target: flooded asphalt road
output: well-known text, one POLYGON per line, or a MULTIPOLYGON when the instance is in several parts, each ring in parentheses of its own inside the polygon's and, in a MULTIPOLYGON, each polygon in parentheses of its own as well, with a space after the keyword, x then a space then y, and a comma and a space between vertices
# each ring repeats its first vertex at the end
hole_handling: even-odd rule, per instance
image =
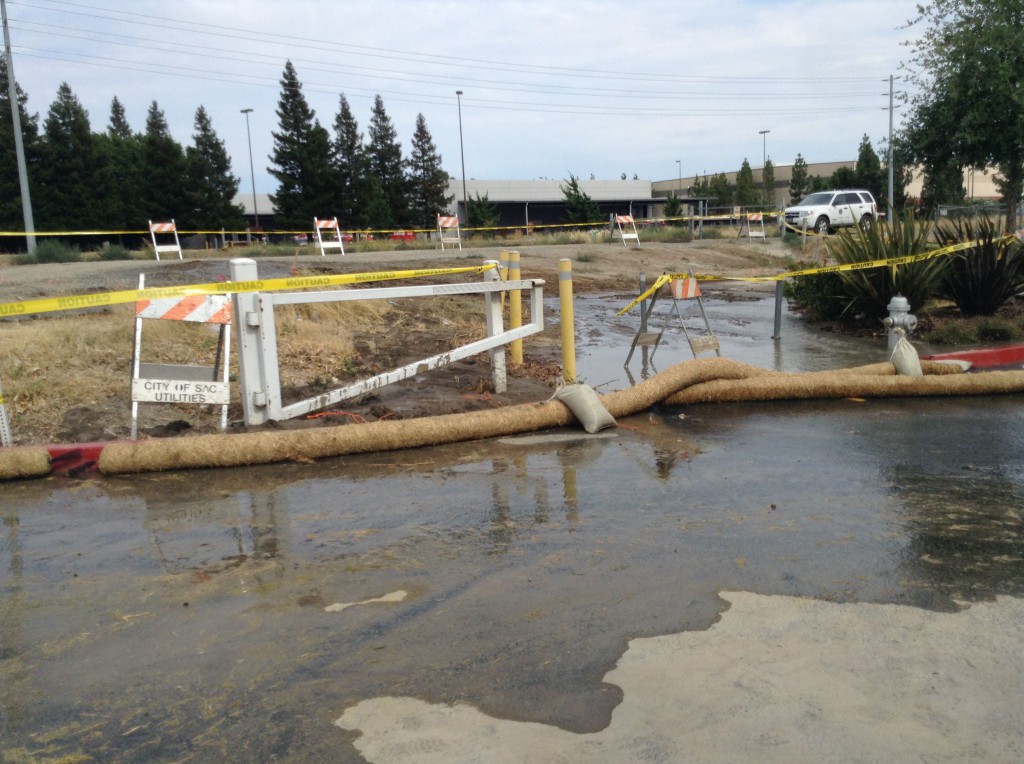
MULTIPOLYGON (((497 718, 540 722, 581 734, 603 729, 623 697, 618 685, 602 682, 632 638, 708 629, 727 606, 717 593, 732 590, 843 602, 895 603, 944 612, 998 595, 1024 595, 1024 413, 1016 396, 969 399, 836 401, 721 405, 656 410, 624 420, 618 430, 589 436, 573 431, 283 466, 80 481, 56 478, 0 486, 0 735, 5 763, 74 757, 78 761, 359 761, 350 733, 332 724, 346 708, 369 697, 410 695, 436 704, 464 701, 497 718)), ((787 315, 781 344, 770 341, 772 296, 748 293, 749 299, 707 302, 726 357, 786 370, 847 366, 885 358, 884 342, 817 335, 787 315)), ((618 386, 635 318, 614 325, 608 317, 619 301, 579 299, 579 372, 584 380, 618 386)), ((665 367, 684 358, 677 336, 654 355, 665 367)))

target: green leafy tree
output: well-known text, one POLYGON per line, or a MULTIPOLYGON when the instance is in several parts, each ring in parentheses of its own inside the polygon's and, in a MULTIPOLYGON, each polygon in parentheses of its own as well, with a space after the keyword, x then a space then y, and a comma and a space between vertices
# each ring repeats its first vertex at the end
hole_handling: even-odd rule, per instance
POLYGON ((332 146, 332 158, 338 180, 337 193, 337 209, 339 218, 343 226, 349 228, 361 227, 367 225, 367 218, 369 161, 363 139, 346 97, 342 94, 339 98, 339 109, 334 122, 334 136, 332 146))
POLYGON ((243 221, 243 208, 232 202, 239 189, 240 179, 231 173, 231 163, 223 141, 219 139, 203 106, 199 106, 195 113, 193 145, 186 149, 188 191, 191 204, 191 211, 187 220, 189 227, 201 230, 215 231, 221 228, 239 228, 243 221))
POLYGON ((189 207, 186 188, 185 155, 182 146, 174 140, 170 133, 166 120, 156 101, 152 101, 147 113, 146 128, 141 141, 143 174, 140 179, 139 202, 136 206, 137 220, 166 220, 187 214, 189 207))
MULTIPOLYGON (((446 193, 448 187, 449 175, 442 167, 442 158, 437 151, 422 114, 417 114, 415 131, 412 140, 412 148, 409 164, 409 205, 412 225, 422 228, 433 228, 437 214, 447 209, 454 197, 446 193)), ((470 218, 475 226, 481 226, 480 221, 470 213, 470 218)))
MULTIPOLYGON (((490 202, 487 192, 482 196, 477 192, 474 197, 469 198, 467 202, 469 217, 477 228, 489 229, 497 227, 500 222, 500 214, 496 205, 490 202)), ((493 231, 485 231, 484 234, 489 238, 493 236, 493 231)))
POLYGON ((858 177, 856 172, 853 168, 846 166, 841 166, 834 171, 829 180, 829 187, 836 189, 846 189, 858 187, 858 177))
POLYGON ((774 192, 775 186, 775 170, 774 165, 770 159, 766 159, 762 175, 763 176, 764 196, 763 204, 769 207, 775 207, 775 196, 774 192))
POLYGON ((405 170, 405 164, 396 131, 385 109, 382 99, 378 94, 375 99, 368 131, 368 150, 370 170, 380 184, 381 193, 390 210, 390 216, 394 224, 402 226, 407 225, 410 219, 409 200, 409 185, 405 170))
POLYGON ((737 175, 734 202, 738 206, 748 206, 757 204, 760 198, 756 188, 751 167, 748 160, 745 158, 737 175))
POLYGON ((310 230, 314 217, 322 218, 336 214, 336 182, 331 162, 331 147, 329 134, 317 121, 302 92, 302 88, 291 60, 286 63, 280 84, 281 91, 276 112, 279 122, 279 130, 271 132, 274 142, 269 171, 279 184, 275 193, 271 195, 278 227, 293 230, 310 230))
MULTIPOLYGON (((24 219, 22 207, 20 182, 17 164, 7 69, 4 57, 0 55, 0 230, 24 231, 24 219)), ((37 186, 33 176, 41 150, 38 132, 38 116, 29 114, 26 108, 28 97, 19 85, 16 89, 24 150, 28 169, 30 188, 34 192, 37 186)), ((0 241, 0 247, 25 247, 25 241, 3 237, 0 241)))
POLYGON ((44 123, 44 136, 42 158, 36 174, 39 192, 34 198, 33 205, 37 224, 41 230, 84 230, 95 227, 108 216, 103 208, 108 194, 111 190, 103 155, 99 150, 89 122, 88 114, 67 83, 60 83, 55 101, 51 105, 44 123))
POLYGON ((909 25, 924 27, 919 37, 909 43, 913 52, 906 68, 912 72, 908 79, 917 88, 906 122, 905 136, 916 160, 929 169, 937 168, 937 175, 946 176, 956 167, 997 166, 1005 182, 1004 200, 1008 208, 1007 226, 1012 230, 1017 226, 1017 207, 1024 190, 1024 104, 1020 84, 1024 79, 1024 8, 1018 0, 931 0, 918 6, 918 15, 909 25))
POLYGON ((799 152, 793 166, 789 186, 789 195, 792 203, 795 204, 805 197, 810 191, 811 185, 808 170, 808 166, 806 161, 799 152))
POLYGON ((599 205, 587 194, 580 187, 578 178, 571 173, 565 185, 561 185, 559 189, 563 192, 567 222, 581 224, 600 222, 601 214, 599 205))
POLYGON ((951 159, 945 162, 936 161, 926 167, 922 183, 920 205, 922 210, 927 214, 931 214, 941 204, 957 205, 962 204, 966 196, 966 191, 963 184, 963 168, 951 159))

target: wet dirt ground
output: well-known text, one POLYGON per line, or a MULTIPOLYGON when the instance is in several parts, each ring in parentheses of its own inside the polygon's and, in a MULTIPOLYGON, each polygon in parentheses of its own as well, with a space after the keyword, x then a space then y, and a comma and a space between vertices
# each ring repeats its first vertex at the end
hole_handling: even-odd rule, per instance
MULTIPOLYGON (((431 703, 465 702, 494 718, 537 722, 581 735, 604 729, 625 699, 621 686, 604 680, 634 638, 708 629, 728 610, 722 590, 803 597, 839 603, 895 603, 943 613, 1000 595, 1024 596, 1024 466, 1024 414, 1017 396, 970 399, 838 401, 661 408, 622 421, 618 429, 589 437, 576 430, 304 464, 101 480, 52 479, 3 485, 0 549, 0 761, 360 761, 356 734, 333 724, 354 703, 384 696, 415 697, 431 703)), ((851 365, 885 358, 884 342, 822 335, 787 314, 781 342, 771 341, 771 294, 744 290, 707 300, 709 316, 728 357, 786 371, 851 365)), ((627 385, 622 364, 637 321, 607 317, 626 301, 597 296, 578 301, 580 376, 592 384, 627 385)), ((688 357, 677 332, 654 354, 655 367, 688 357)), ((635 358, 630 374, 649 374, 635 358)), ((1020 674, 1019 656, 1006 670, 1020 674)))

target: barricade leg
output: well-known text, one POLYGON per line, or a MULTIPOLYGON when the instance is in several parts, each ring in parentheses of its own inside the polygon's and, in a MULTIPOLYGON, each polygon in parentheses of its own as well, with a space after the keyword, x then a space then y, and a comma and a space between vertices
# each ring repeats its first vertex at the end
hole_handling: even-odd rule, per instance
MULTIPOLYGON (((246 292, 233 294, 234 317, 238 334, 238 350, 243 416, 246 425, 265 424, 281 409, 278 364, 275 327, 272 306, 265 311, 258 292, 246 292)), ((232 282, 258 281, 257 262, 248 258, 237 258, 229 262, 232 282)))
MULTIPOLYGON (((485 297, 485 303, 488 337, 494 337, 504 332, 501 298, 501 292, 486 292, 485 297)), ((495 393, 505 393, 507 389, 507 376, 504 345, 488 350, 490 358, 492 374, 492 385, 495 393)), ((484 272, 484 281, 498 281, 501 277, 498 267, 493 267, 484 272)), ((497 266, 498 262, 490 259, 484 264, 497 266)))

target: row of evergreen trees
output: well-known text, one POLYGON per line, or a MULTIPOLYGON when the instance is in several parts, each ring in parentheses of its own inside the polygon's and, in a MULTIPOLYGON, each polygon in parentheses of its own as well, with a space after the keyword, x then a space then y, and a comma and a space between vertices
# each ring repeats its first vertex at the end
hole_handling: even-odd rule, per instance
MULTIPOLYGON (((242 224, 242 209, 231 203, 239 187, 222 141, 218 138, 202 105, 196 111, 193 145, 183 148, 170 134, 164 115, 155 101, 149 106, 144 133, 133 133, 126 118, 124 107, 116 97, 112 100, 109 124, 105 132, 93 133, 87 112, 66 82, 61 84, 40 129, 39 116, 26 111, 27 95, 18 87, 17 94, 35 226, 37 231, 134 230, 144 228, 146 220, 176 218, 181 227, 210 231, 242 224)), ((0 58, 0 230, 23 230, 24 223, 5 65, 0 58)))
POLYGON ((336 213, 343 228, 358 229, 433 228, 438 214, 447 209, 453 197, 446 195, 449 179, 422 114, 417 115, 409 159, 404 159, 395 129, 379 95, 375 98, 368 130, 368 140, 364 140, 344 94, 339 96, 339 107, 333 123, 333 138, 320 123, 304 97, 294 66, 288 61, 284 69, 277 111, 279 130, 273 133, 272 174, 280 184, 273 197, 278 228, 307 228, 312 218, 336 213))
MULTIPOLYGON (((217 135, 203 106, 196 109, 192 145, 183 148, 170 134, 166 120, 156 101, 149 106, 144 132, 133 133, 119 99, 113 98, 107 130, 96 134, 90 126, 89 115, 68 84, 63 82, 43 121, 26 110, 27 96, 19 87, 17 91, 36 231, 140 230, 147 220, 175 219, 180 229, 212 231, 243 228, 242 208, 232 203, 240 186, 223 142, 217 135)), ((404 159, 397 134, 379 96, 375 101, 366 144, 343 94, 331 138, 306 102, 290 60, 284 70, 270 171, 280 184, 272 198, 277 209, 275 227, 284 230, 309 230, 313 218, 337 215, 344 228, 433 227, 436 213, 444 211, 452 199, 446 196, 448 178, 422 115, 418 115, 410 159, 404 159)), ((24 224, 5 62, 0 57, 0 230, 22 230, 24 224)))

